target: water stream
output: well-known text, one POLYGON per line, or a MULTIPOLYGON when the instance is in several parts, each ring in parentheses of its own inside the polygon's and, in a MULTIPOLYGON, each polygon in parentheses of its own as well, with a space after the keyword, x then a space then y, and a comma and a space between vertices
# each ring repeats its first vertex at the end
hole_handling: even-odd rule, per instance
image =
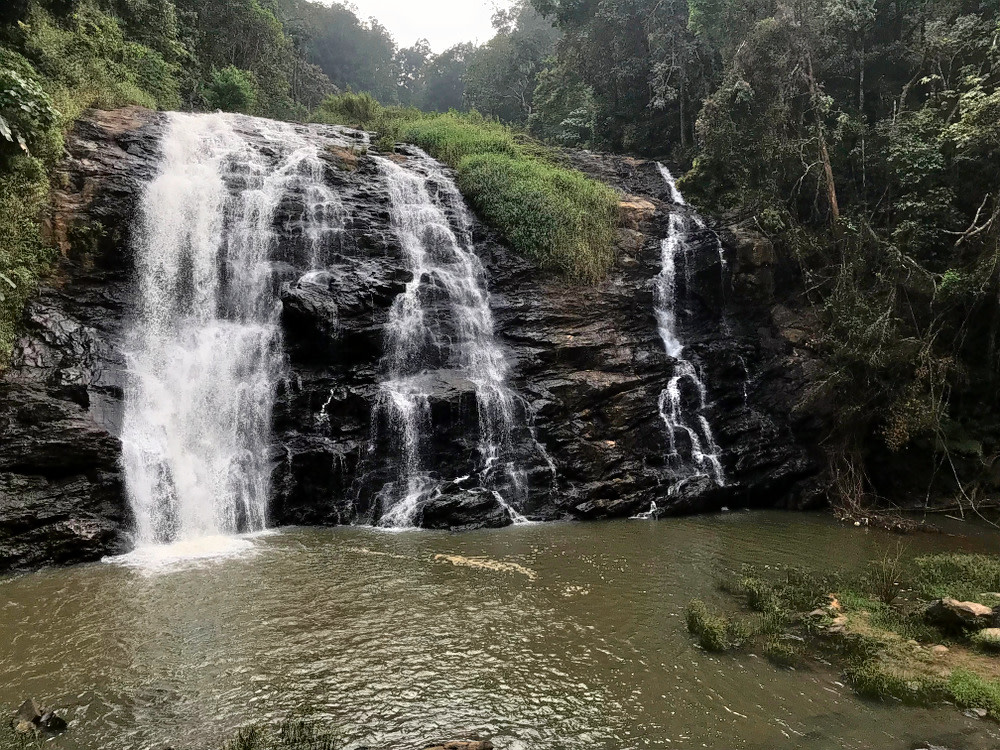
POLYGON ((708 476, 716 485, 725 486, 725 475, 721 460, 721 451, 715 440, 706 414, 707 389, 695 364, 686 357, 679 317, 682 311, 683 295, 691 284, 688 275, 682 289, 678 283, 678 270, 690 273, 692 248, 689 239, 690 224, 703 227, 697 215, 690 211, 671 174, 665 166, 658 164, 659 169, 667 185, 676 208, 670 214, 667 236, 661 241, 661 271, 654 280, 656 315, 659 333, 667 355, 673 360, 673 373, 666 388, 660 394, 658 408, 668 437, 670 466, 675 475, 675 485, 694 476, 708 476))
POLYGON ((467 382, 474 390, 478 423, 478 459, 474 469, 479 485, 492 491, 515 523, 525 521, 517 509, 525 493, 525 477, 515 458, 514 432, 517 420, 517 398, 508 384, 509 365, 495 338, 484 269, 472 247, 469 216, 463 200, 451 177, 431 158, 419 152, 403 166, 388 158, 377 159, 389 189, 393 224, 399 236, 412 278, 390 309, 385 360, 387 375, 381 385, 380 407, 395 430, 400 455, 398 480, 382 492, 386 507, 378 525, 397 528, 412 526, 422 501, 438 492, 440 483, 424 464, 425 445, 432 430, 431 397, 443 378, 460 391, 467 382))

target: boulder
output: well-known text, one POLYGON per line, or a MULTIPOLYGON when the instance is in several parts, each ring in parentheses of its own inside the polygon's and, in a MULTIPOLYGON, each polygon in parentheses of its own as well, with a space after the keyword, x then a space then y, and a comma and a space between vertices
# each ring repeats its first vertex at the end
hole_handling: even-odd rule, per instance
POLYGON ((28 722, 36 725, 42 717, 42 710, 33 699, 29 698, 22 703, 16 711, 14 717, 14 722, 28 722))
POLYGON ((973 602, 963 602, 948 597, 931 602, 925 613, 925 619, 930 623, 951 631, 960 630, 980 630, 990 627, 994 624, 993 610, 989 607, 973 602))

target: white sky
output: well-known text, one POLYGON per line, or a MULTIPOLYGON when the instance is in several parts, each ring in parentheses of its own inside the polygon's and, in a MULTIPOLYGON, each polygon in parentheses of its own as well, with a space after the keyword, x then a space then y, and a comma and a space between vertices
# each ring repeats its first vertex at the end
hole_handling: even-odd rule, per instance
POLYGON ((441 52, 457 43, 470 41, 482 43, 493 37, 491 18, 497 7, 509 8, 510 0, 348 0, 343 3, 355 6, 359 18, 366 20, 373 16, 389 29, 400 47, 408 47, 421 38, 427 38, 434 52, 441 52))

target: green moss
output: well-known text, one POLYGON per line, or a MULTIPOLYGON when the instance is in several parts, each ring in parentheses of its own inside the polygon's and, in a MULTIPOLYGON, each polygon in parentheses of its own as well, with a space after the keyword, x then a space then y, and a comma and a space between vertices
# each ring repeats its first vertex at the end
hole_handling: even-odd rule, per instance
POLYGON ((995 629, 991 628, 986 630, 975 632, 970 637, 970 642, 977 647, 985 651, 993 653, 1000 652, 1000 638, 995 629))
POLYGON ((972 672, 956 668, 951 674, 947 685, 951 699, 961 708, 980 708, 988 710, 993 717, 1000 717, 1000 682, 993 680, 987 680, 972 672))

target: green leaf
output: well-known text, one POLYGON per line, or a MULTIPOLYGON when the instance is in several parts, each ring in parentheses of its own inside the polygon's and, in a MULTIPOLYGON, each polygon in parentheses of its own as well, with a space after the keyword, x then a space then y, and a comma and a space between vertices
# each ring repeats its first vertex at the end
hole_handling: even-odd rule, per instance
POLYGON ((7 141, 13 142, 12 134, 9 126, 6 120, 3 116, 0 116, 0 133, 7 141))

